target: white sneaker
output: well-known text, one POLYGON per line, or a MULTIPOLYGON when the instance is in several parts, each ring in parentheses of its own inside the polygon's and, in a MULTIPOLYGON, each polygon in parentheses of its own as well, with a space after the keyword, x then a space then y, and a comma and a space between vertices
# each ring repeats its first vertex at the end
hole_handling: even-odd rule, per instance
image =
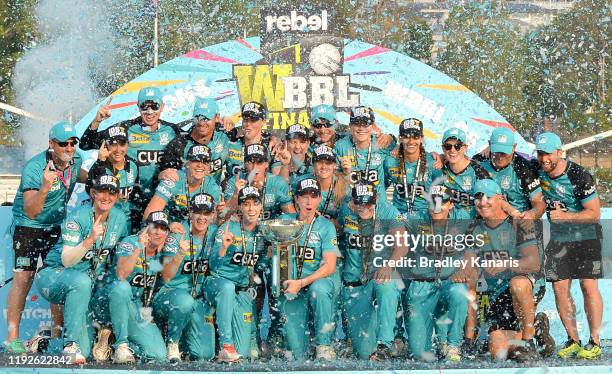
POLYGON ((402 339, 394 339, 394 341, 391 348, 391 355, 395 358, 402 356, 406 354, 407 349, 406 345, 402 339))
POLYGON ((109 344, 109 339, 113 331, 109 328, 101 328, 98 332, 96 341, 92 349, 92 356, 96 362, 104 362, 110 359, 111 353, 111 348, 109 344))
POLYGON ((331 361, 336 359, 336 353, 333 348, 329 345, 318 345, 316 348, 316 358, 319 360, 326 360, 331 361))
POLYGON ((181 352, 180 352, 178 343, 174 343, 172 342, 167 344, 167 357, 168 361, 173 362, 180 362, 181 360, 181 352))
POLYGON ((461 361, 461 353, 460 348, 452 346, 448 346, 444 355, 446 360, 453 362, 457 362, 461 361))
POLYGON ((82 365, 86 363, 86 360, 81 351, 79 347, 75 342, 71 342, 66 345, 62 351, 62 355, 69 358, 71 364, 82 365))
POLYGON ((219 352, 218 356, 218 360, 221 362, 225 362, 230 363, 239 361, 242 357, 242 356, 236 351, 234 346, 230 344, 224 344, 223 349, 219 352))
POLYGON ((127 343, 122 343, 116 348, 113 357, 113 363, 122 364, 135 363, 135 359, 133 354, 133 350, 131 349, 127 343))

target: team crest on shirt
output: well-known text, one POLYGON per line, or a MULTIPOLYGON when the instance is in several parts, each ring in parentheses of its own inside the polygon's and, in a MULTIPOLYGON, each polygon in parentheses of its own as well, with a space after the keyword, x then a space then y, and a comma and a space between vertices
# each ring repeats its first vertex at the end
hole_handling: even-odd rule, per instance
POLYGON ((511 184, 511 180, 510 176, 506 175, 504 176, 503 176, 500 184, 501 188, 505 190, 509 189, 511 184))
POLYGON ((382 158, 381 155, 376 154, 372 156, 372 160, 373 164, 380 164, 382 162, 382 158))
POLYGON ((167 145, 169 142, 170 141, 169 136, 167 133, 163 133, 159 135, 161 136, 160 137, 159 141, 160 145, 167 145))
POLYGON ((465 190, 471 190, 472 188, 472 178, 470 177, 466 177, 462 178, 462 188, 465 190))
POLYGON ((217 144, 216 144, 212 151, 216 153, 221 153, 223 150, 223 144, 219 143, 217 144))
POLYGON ((501 242, 505 244, 509 243, 510 239, 510 235, 509 232, 505 231, 507 232, 501 232, 499 235, 501 242))
POLYGON ((130 170, 130 171, 127 175, 127 183, 131 184, 132 183, 135 181, 135 177, 132 170, 130 170))
POLYGON ((565 194, 565 187, 563 185, 559 184, 555 186, 555 190, 558 194, 562 195, 565 194))
POLYGON ((109 243, 107 243, 111 246, 115 244, 117 240, 117 233, 115 232, 111 232, 109 238, 109 243))
POLYGON ((275 202, 275 198, 274 195, 270 194, 266 194, 265 197, 265 204, 273 204, 275 202))

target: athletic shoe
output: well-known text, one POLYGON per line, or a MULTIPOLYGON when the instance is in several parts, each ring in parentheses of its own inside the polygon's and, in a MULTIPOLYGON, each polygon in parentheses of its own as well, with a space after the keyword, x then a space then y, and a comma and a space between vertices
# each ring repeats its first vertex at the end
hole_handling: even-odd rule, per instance
POLYGON ((250 343, 250 345, 249 358, 253 360, 258 360, 260 356, 260 353, 256 338, 252 337, 250 343))
POLYGON ((109 360, 111 355, 111 348, 109 344, 109 339, 113 331, 109 328, 101 328, 98 332, 96 341, 92 349, 92 356, 96 362, 104 362, 109 360))
POLYGON ((391 348, 383 344, 378 344, 378 345, 375 351, 371 354, 370 359, 372 361, 384 361, 392 358, 392 355, 391 348))
POLYGON ((5 344, 5 352, 11 354, 24 354, 28 351, 27 350, 24 344, 21 339, 17 338, 5 344))
POLYGON ((528 340, 520 340, 523 344, 518 346, 509 353, 510 358, 515 361, 521 363, 533 361, 537 361, 540 357, 538 353, 533 339, 528 340))
POLYGON ((351 357, 353 353, 352 344, 351 340, 347 338, 348 339, 337 341, 336 346, 337 346, 338 356, 343 358, 347 358, 351 357))
POLYGON ((393 358, 396 358, 407 355, 407 348, 405 343, 403 339, 399 338, 395 338, 393 342, 391 349, 391 354, 393 358))
POLYGON ((460 362, 461 360, 461 351, 459 347, 455 347, 450 345, 445 348, 444 356, 445 360, 453 362, 460 362))
POLYGON ((331 361, 336 359, 336 353, 330 345, 317 345, 316 350, 316 358, 319 360, 324 360, 331 361))
POLYGON ((135 363, 135 358, 132 350, 127 343, 121 343, 115 348, 113 356, 113 363, 122 364, 135 363))
POLYGON ((181 352, 180 352, 178 343, 174 343, 172 342, 167 344, 167 358, 170 363, 177 363, 181 361, 181 352))
POLYGON ((555 343, 554 338, 550 335, 549 330, 549 320, 546 314, 542 312, 536 314, 534 326, 535 328, 535 338, 538 348, 539 354, 543 357, 550 357, 554 353, 555 349, 555 343))
POLYGON ((570 339, 565 343, 563 348, 557 352, 558 357, 562 358, 564 359, 573 357, 582 349, 581 344, 579 341, 577 342, 570 339))
POLYGON ((71 342, 66 345, 62 351, 62 355, 69 358, 71 360, 70 363, 78 365, 82 365, 85 364, 86 360, 81 351, 79 347, 75 342, 71 342))
POLYGON ((47 350, 48 346, 49 346, 50 338, 46 336, 36 335, 31 339, 25 342, 25 347, 28 353, 42 353, 47 350))
POLYGON ((228 344, 224 344, 223 349, 219 352, 218 356, 218 360, 221 362, 225 362, 230 363, 239 361, 242 357, 240 354, 236 352, 234 345, 228 344))
POLYGON ((601 358, 602 354, 602 350, 601 346, 595 343, 591 337, 588 344, 580 349, 577 354, 576 357, 580 359, 587 359, 592 360, 601 358))

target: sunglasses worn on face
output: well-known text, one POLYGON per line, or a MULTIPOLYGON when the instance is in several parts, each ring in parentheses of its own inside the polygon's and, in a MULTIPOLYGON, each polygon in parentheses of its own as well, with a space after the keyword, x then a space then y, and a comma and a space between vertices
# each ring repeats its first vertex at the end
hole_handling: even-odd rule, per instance
POLYGON ((333 126, 330 122, 323 120, 319 120, 312 123, 312 125, 313 127, 318 129, 323 128, 330 128, 333 126))
POLYGON ((400 138, 403 139, 412 139, 416 140, 421 139, 422 136, 421 135, 413 134, 409 134, 405 135, 400 135, 400 138))
POLYGON ((443 145, 443 149, 447 151, 449 151, 453 148, 457 151, 458 151, 462 148, 464 144, 463 143, 459 143, 453 144, 446 143, 444 144, 443 145))
POLYGON ((79 143, 77 141, 73 141, 57 142, 56 140, 56 143, 59 147, 64 148, 70 145, 72 147, 77 147, 75 146, 79 143))
POLYGON ((156 111, 160 109, 160 105, 156 103, 147 103, 140 106, 139 107, 141 111, 146 111, 150 109, 151 110, 156 111))

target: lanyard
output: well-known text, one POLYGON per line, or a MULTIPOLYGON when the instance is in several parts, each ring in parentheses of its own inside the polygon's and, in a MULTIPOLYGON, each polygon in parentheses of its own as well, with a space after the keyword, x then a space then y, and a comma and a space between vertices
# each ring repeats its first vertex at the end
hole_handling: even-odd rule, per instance
MULTIPOLYGON (((438 254, 438 248, 439 248, 435 240, 436 233, 434 230, 433 220, 430 219, 430 227, 432 235, 434 235, 434 244, 433 253, 434 259, 438 259, 437 252, 438 254)), ((441 267, 435 267, 436 274, 435 281, 436 279, 436 283, 439 287, 440 279, 441 267)), ((443 238, 445 238, 448 233, 448 230, 449 222, 447 218, 445 222, 444 233, 443 238)), ((440 248, 440 255, 439 260, 443 260, 445 248, 443 244, 440 248)))
POLYGON ((306 249, 308 246, 311 233, 314 226, 314 223, 318 216, 315 213, 315 215, 311 222, 310 221, 310 226, 308 230, 305 242, 305 245, 300 248, 299 254, 297 260, 297 274, 296 278, 300 280, 302 272, 304 261, 304 253, 306 249))
MULTIPOLYGON (((366 162, 365 170, 365 174, 361 179, 367 181, 369 172, 371 156, 372 146, 372 140, 371 138, 368 148, 366 162)), ((352 139, 351 138, 351 142, 353 146, 353 152, 356 168, 358 165, 358 161, 357 159, 358 155, 356 146, 352 139)))
MULTIPOLYGON (((372 248, 372 237, 367 235, 367 239, 364 235, 364 241, 363 246, 364 244, 366 250, 365 254, 361 252, 362 258, 362 280, 367 279, 368 273, 368 263, 370 256, 372 248)), ((371 234, 374 235, 376 227, 376 204, 374 207, 374 211, 372 219, 372 225, 373 225, 371 234)))
MULTIPOLYGON (((193 250, 193 241, 192 226, 189 222, 190 238, 190 249, 192 281, 192 297, 195 297, 196 287, 197 282, 200 275, 195 271, 195 263, 196 259, 195 258, 195 254, 193 250)), ((198 260, 201 258, 207 244, 208 234, 207 236, 208 230, 208 225, 202 239, 202 244, 200 248, 200 252, 198 256, 198 260)))
POLYGON ((158 273, 154 274, 151 290, 147 296, 148 273, 148 262, 146 252, 146 246, 143 250, 144 259, 143 262, 143 278, 144 282, 143 287, 143 296, 144 302, 143 300, 144 307, 148 307, 150 305, 153 294, 153 289, 156 283, 158 273))
POLYGON ((417 164, 415 173, 413 177, 412 189, 411 194, 411 198, 409 202, 408 195, 408 191, 407 174, 405 169, 406 167, 406 161, 402 159, 401 162, 402 163, 401 168, 402 175, 404 188, 404 194, 407 210, 409 215, 413 213, 414 202, 416 195, 416 188, 418 184, 418 178, 420 170, 421 164, 420 160, 417 160, 417 164))
MULTIPOLYGON (((242 240, 243 258, 243 262, 245 261, 247 253, 248 253, 247 248, 246 241, 242 224, 242 220, 240 223, 241 236, 242 240)), ((257 246, 257 235, 254 234, 252 254, 254 258, 256 252, 257 246)), ((247 267, 250 267, 248 263, 247 261, 247 267)))
MULTIPOLYGON (((92 250, 94 256, 90 259, 91 269, 95 278, 97 268, 99 264, 100 257, 104 248, 104 244, 106 240, 106 236, 108 232, 108 222, 104 231, 100 245, 100 247, 97 251, 97 240, 93 243, 92 250)), ((92 228, 95 223, 95 212, 92 212, 92 228)), ((110 218, 110 213, 107 220, 107 223, 110 218)))
POLYGON ((67 168, 67 176, 68 177, 64 178, 64 171, 56 170, 57 176, 60 181, 61 181, 65 188, 65 203, 67 203, 69 196, 69 190, 71 182, 71 177, 72 169, 70 163, 67 168))
POLYGON ((337 180, 335 177, 332 177, 333 181, 332 182, 331 188, 328 190, 328 194, 325 201, 321 214, 325 215, 327 212, 328 207, 330 203, 332 196, 334 192, 335 185, 337 180))

